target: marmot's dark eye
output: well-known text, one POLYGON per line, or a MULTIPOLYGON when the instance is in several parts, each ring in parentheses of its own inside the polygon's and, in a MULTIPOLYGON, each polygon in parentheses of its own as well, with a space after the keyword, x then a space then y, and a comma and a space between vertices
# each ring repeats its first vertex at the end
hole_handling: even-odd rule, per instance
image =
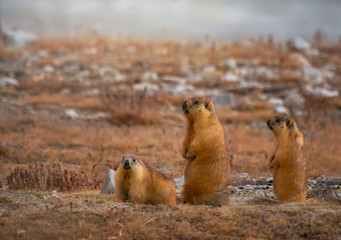
POLYGON ((136 159, 134 157, 133 162, 136 162, 136 159))
POLYGON ((282 119, 278 118, 275 120, 277 123, 281 122, 281 120, 282 119))
POLYGON ((199 101, 196 100, 196 102, 195 100, 193 104, 199 104, 201 102, 199 101))

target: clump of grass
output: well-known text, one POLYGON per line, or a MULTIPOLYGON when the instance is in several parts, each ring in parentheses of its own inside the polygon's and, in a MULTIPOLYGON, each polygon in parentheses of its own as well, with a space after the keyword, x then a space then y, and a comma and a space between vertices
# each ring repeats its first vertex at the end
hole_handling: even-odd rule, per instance
POLYGON ((148 100, 146 95, 147 89, 146 87, 142 92, 130 90, 132 91, 129 93, 110 93, 108 90, 104 90, 104 92, 101 96, 101 100, 103 104, 105 109, 109 112, 110 116, 109 120, 112 124, 117 125, 129 125, 127 126, 136 125, 149 125, 161 123, 161 119, 155 108, 147 108, 148 100))
POLYGON ((96 173, 96 165, 93 166, 92 175, 89 179, 84 171, 77 172, 72 170, 63 169, 60 164, 56 164, 44 166, 44 164, 39 165, 36 163, 33 165, 28 163, 28 169, 21 168, 17 167, 7 176, 8 188, 12 190, 17 190, 21 189, 30 190, 53 190, 64 191, 87 190, 92 190, 99 189, 101 181, 99 179, 96 173))

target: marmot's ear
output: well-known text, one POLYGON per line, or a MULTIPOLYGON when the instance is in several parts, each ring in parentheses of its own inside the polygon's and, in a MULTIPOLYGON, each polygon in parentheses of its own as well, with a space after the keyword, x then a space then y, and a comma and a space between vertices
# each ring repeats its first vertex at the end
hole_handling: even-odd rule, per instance
POLYGON ((213 106, 211 101, 210 100, 206 100, 205 103, 205 108, 210 111, 212 110, 213 106))
POLYGON ((290 120, 289 118, 286 122, 286 126, 291 130, 293 130, 295 125, 294 120, 290 118, 290 120))

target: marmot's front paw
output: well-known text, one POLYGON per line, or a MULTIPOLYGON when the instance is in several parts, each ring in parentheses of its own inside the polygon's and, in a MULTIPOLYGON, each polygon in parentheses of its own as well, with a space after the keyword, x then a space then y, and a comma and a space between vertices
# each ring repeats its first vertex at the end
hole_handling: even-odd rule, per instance
POLYGON ((191 155, 188 151, 185 157, 187 160, 193 160, 197 157, 196 156, 192 154, 191 155))

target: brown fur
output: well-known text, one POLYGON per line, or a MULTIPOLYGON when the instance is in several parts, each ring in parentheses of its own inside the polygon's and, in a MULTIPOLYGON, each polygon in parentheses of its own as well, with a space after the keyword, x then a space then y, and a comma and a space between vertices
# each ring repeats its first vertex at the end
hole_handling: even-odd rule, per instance
MULTIPOLYGON (((306 176, 306 161, 303 154, 304 137, 302 133, 298 128, 293 118, 279 117, 275 117, 267 121, 267 125, 273 132, 277 140, 277 146, 274 155, 270 160, 269 167, 273 169, 273 175, 274 189, 278 199, 282 202, 306 202, 307 189, 306 176)), ((314 202, 314 199, 309 199, 308 202, 314 202)))
POLYGON ((129 201, 136 204, 153 204, 176 205, 176 195, 175 186, 173 180, 167 177, 158 170, 148 165, 142 161, 135 155, 125 155, 115 174, 115 193, 118 200, 123 202, 125 201, 129 201), (125 164, 127 160, 129 163, 129 169, 125 169, 125 164))
POLYGON ((215 113, 214 107, 212 101, 208 98, 196 97, 188 100, 183 103, 183 110, 186 115, 186 127, 185 125, 186 134, 183 143, 182 155, 186 159, 185 174, 184 172, 185 180, 184 188, 182 192, 182 199, 184 203, 197 204, 220 204, 228 199, 222 194, 225 186, 230 182, 230 169, 228 159, 228 153, 224 138, 224 132, 221 124, 215 113))

